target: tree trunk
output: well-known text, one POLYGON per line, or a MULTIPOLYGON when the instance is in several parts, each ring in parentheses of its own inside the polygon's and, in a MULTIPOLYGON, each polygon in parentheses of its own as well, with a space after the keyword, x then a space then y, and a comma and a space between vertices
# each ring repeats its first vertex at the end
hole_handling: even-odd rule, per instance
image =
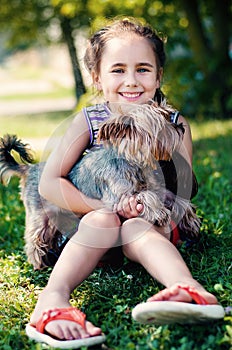
POLYGON ((201 19, 199 12, 199 6, 197 0, 179 0, 180 6, 184 11, 188 20, 189 24, 187 29, 189 36, 190 46, 192 49, 194 55, 194 59, 198 66, 205 75, 209 74, 208 73, 208 58, 210 55, 210 48, 208 44, 207 38, 205 35, 202 24, 201 19))
POLYGON ((70 19, 66 17, 62 17, 61 20, 61 26, 64 39, 66 44, 67 44, 70 57, 74 76, 75 86, 75 92, 77 100, 78 101, 79 99, 86 91, 81 73, 79 63, 77 57, 77 52, 72 34, 72 27, 70 21, 70 19))
POLYGON ((212 1, 212 9, 214 24, 214 36, 213 41, 214 55, 216 59, 216 62, 214 74, 214 78, 216 79, 219 90, 218 96, 219 96, 221 106, 221 110, 223 118, 232 118, 232 112, 228 102, 231 95, 231 81, 230 81, 232 74, 231 64, 231 60, 229 56, 230 34, 231 13, 230 10, 230 0, 223 0, 223 4, 216 0, 212 1))
POLYGON ((231 118, 231 109, 229 106, 230 91, 231 63, 229 56, 229 47, 230 33, 229 29, 230 21, 230 5, 229 0, 224 0, 223 4, 217 0, 210 0, 206 3, 207 9, 211 12, 212 20, 212 31, 210 37, 204 30, 199 10, 200 4, 201 1, 197 0, 177 0, 185 12, 189 22, 188 30, 190 43, 194 56, 194 60, 204 75, 205 92, 203 97, 206 104, 216 100, 217 101, 218 109, 219 117, 226 118, 231 118))

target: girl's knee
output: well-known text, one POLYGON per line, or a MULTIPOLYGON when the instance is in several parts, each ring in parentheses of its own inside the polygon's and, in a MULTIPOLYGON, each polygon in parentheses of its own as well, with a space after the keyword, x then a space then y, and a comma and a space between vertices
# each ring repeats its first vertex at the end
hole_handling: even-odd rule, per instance
POLYGON ((104 211, 93 211, 85 215, 80 222, 77 233, 72 237, 72 241, 76 241, 79 244, 85 245, 90 247, 101 248, 110 248, 116 245, 118 241, 121 223, 119 217, 113 213, 104 211))
POLYGON ((122 243, 123 245, 128 244, 134 242, 143 237, 150 231, 154 231, 153 225, 150 223, 141 218, 135 218, 127 220, 123 224, 121 230, 121 235, 122 243))
POLYGON ((121 238, 123 247, 122 247, 124 255, 129 258, 133 258, 133 260, 137 260, 134 257, 140 249, 144 249, 144 247, 151 244, 155 244, 159 242, 169 242, 169 240, 166 236, 163 231, 165 231, 140 218, 135 218, 126 221, 123 225, 121 229, 121 238))
POLYGON ((80 223, 82 224, 89 225, 93 226, 92 225, 94 222, 94 226, 98 228, 118 228, 121 226, 121 222, 117 214, 104 210, 95 210, 97 211, 92 211, 85 215, 82 219, 80 223))

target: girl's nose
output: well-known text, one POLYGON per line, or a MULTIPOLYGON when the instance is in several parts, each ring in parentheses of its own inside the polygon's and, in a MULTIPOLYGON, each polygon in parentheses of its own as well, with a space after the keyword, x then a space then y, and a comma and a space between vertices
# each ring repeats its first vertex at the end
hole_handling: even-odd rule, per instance
POLYGON ((136 78, 134 74, 128 74, 125 80, 125 86, 129 87, 133 87, 138 86, 138 80, 137 82, 136 78))

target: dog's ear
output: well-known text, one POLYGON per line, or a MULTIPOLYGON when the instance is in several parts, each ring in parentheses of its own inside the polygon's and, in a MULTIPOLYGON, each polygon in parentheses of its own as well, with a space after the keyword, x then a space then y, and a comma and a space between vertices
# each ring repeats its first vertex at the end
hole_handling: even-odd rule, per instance
POLYGON ((116 116, 112 117, 102 124, 98 132, 97 142, 100 143, 102 140, 105 145, 111 145, 117 147, 122 140, 123 139, 129 139, 133 137, 133 129, 135 129, 135 126, 131 125, 131 120, 126 116, 116 116))
POLYGON ((99 130, 98 135, 98 142, 103 142, 104 146, 109 146, 116 147, 119 154, 124 156, 128 161, 133 162, 138 162, 141 164, 154 166, 154 158, 151 162, 151 156, 152 138, 150 134, 144 129, 142 120, 139 124, 134 115, 129 113, 124 115, 110 117, 107 121, 102 124, 99 130))
POLYGON ((169 161, 172 157, 172 155, 174 151, 178 151, 183 140, 183 132, 179 129, 174 127, 171 123, 167 122, 164 127, 159 133, 154 143, 154 157, 158 160, 165 160, 169 161))
POLYGON ((170 122, 170 113, 174 111, 172 107, 165 102, 164 105, 158 105, 154 102, 151 106, 151 113, 153 117, 151 118, 152 122, 151 122, 154 136, 153 151, 154 156, 156 160, 164 160, 169 161, 172 157, 173 152, 178 150, 183 140, 184 129, 182 125, 177 125, 170 122))

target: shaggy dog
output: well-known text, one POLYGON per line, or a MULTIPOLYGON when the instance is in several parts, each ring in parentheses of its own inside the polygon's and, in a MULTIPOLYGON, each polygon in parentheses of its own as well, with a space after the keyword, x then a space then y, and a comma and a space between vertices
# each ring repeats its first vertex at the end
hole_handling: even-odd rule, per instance
MULTIPOLYGON (((188 198, 173 192, 166 188, 164 179, 160 175, 160 162, 169 162, 173 159, 182 159, 182 166, 188 164, 183 162, 183 157, 177 156, 180 145, 183 139, 183 126, 170 123, 169 118, 171 108, 167 106, 147 105, 139 106, 125 113, 112 114, 99 128, 98 139, 102 146, 84 155, 79 162, 75 164, 68 175, 68 179, 83 193, 89 197, 102 200, 107 208, 113 210, 114 206, 119 202, 122 195, 136 195, 137 201, 143 204, 143 210, 139 216, 153 224, 163 226, 173 221, 177 224, 184 237, 197 237, 200 224, 193 207, 188 198)), ((29 261, 38 270, 46 265, 46 254, 50 248, 56 250, 62 244, 63 234, 68 235, 69 230, 74 232, 79 216, 57 207, 40 196, 38 186, 44 163, 33 164, 33 160, 27 144, 25 144, 15 136, 7 135, 0 139, 0 179, 3 184, 7 184, 12 176, 20 176, 21 196, 26 210, 25 249, 29 261), (17 161, 11 150, 18 152, 22 162, 17 161)), ((191 176, 192 172, 187 172, 185 178, 191 176)))

